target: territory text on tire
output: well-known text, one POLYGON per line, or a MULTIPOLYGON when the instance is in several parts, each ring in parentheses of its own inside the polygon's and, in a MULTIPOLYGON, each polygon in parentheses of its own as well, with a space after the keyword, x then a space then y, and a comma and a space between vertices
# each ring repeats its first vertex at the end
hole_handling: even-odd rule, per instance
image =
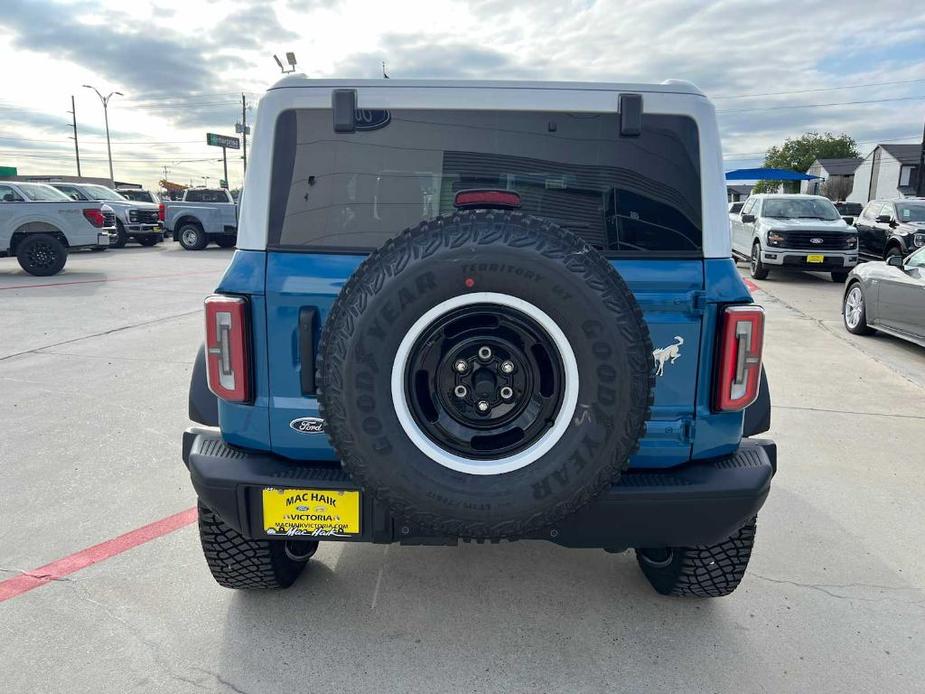
POLYGON ((610 263, 578 237, 547 221, 510 211, 462 211, 423 223, 387 243, 362 263, 335 301, 322 334, 318 369, 321 376, 320 402, 329 437, 348 472, 406 524, 431 533, 464 537, 513 537, 542 528, 574 512, 619 477, 642 436, 651 405, 654 371, 648 330, 635 297, 610 263))
POLYGON ((51 276, 61 271, 66 263, 68 252, 67 247, 57 238, 48 234, 29 234, 16 246, 16 257, 23 270, 35 276, 51 276))
POLYGON ((317 549, 318 541, 285 541, 251 540, 245 538, 225 523, 200 501, 198 507, 198 526, 203 552, 213 577, 223 587, 235 589, 277 589, 289 587, 301 573, 307 561, 317 549))
POLYGON ((644 574, 656 591, 664 595, 692 597, 720 597, 732 593, 743 578, 753 548, 756 529, 756 519, 752 518, 745 525, 729 538, 715 545, 708 546, 636 549, 637 560, 644 574))

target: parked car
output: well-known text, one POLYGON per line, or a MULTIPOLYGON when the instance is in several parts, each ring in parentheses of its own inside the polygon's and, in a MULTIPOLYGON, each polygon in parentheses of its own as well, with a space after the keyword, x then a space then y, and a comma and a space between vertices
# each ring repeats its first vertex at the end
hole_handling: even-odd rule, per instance
POLYGON ((69 250, 86 249, 98 250, 108 247, 115 237, 115 217, 111 210, 97 202, 76 202, 50 186, 39 183, 0 181, 0 257, 15 256, 24 271, 37 276, 56 275, 65 266, 69 250))
POLYGON ((182 452, 199 500, 199 532, 206 561, 217 583, 230 588, 282 588, 291 584, 322 541, 455 545, 458 540, 545 539, 564 546, 635 552, 642 571, 659 593, 703 597, 727 595, 741 582, 753 546, 756 520, 777 467, 774 443, 751 437, 769 428, 770 398, 761 366, 764 321, 731 259, 719 134, 713 108, 697 87, 677 80, 658 85, 412 81, 318 81, 284 78, 260 103, 237 250, 214 295, 205 300, 206 343, 195 359, 188 412, 197 425, 184 432, 182 452))
POLYGON ((238 214, 237 205, 227 189, 192 188, 185 191, 181 202, 165 201, 160 204, 160 217, 167 232, 186 250, 203 250, 211 241, 223 248, 233 247, 236 243, 238 214))
POLYGON ((859 235, 860 253, 862 259, 887 259, 893 255, 904 257, 919 248, 925 246, 925 199, 911 198, 895 200, 874 200, 867 204, 855 223, 859 235))
POLYGON ((161 199, 154 193, 147 190, 136 188, 117 188, 116 191, 117 192, 128 200, 139 202, 146 202, 159 205, 161 199))
POLYGON ((856 219, 861 213, 863 209, 863 204, 855 202, 837 201, 833 203, 844 221, 849 225, 853 224, 856 219))
POLYGON ((884 261, 876 261, 861 264, 850 273, 843 300, 843 318, 846 329, 851 333, 863 335, 879 331, 910 341, 925 347, 925 248, 920 248, 904 259, 900 254, 892 254, 884 261))
POLYGON ((130 201, 114 190, 101 185, 81 183, 59 182, 51 182, 50 184, 73 199, 81 201, 104 201, 115 213, 117 238, 112 247, 122 249, 130 239, 136 241, 143 246, 152 246, 162 241, 164 237, 158 218, 158 206, 151 203, 130 201))
POLYGON ((748 198, 739 215, 732 219, 732 247, 734 256, 750 262, 751 276, 757 279, 767 279, 771 268, 829 271, 834 282, 844 282, 850 270, 858 261, 858 233, 844 221, 831 201, 821 196, 790 194, 758 194, 748 198))

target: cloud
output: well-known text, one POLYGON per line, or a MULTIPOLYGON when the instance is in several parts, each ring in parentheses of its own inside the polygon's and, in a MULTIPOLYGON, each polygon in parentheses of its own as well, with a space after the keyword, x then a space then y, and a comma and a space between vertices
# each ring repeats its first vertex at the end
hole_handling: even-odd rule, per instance
POLYGON ((238 49, 258 49, 269 43, 298 39, 298 34, 285 28, 281 25, 273 8, 267 5, 253 4, 242 9, 235 11, 221 19, 210 37, 213 44, 232 46, 238 49))

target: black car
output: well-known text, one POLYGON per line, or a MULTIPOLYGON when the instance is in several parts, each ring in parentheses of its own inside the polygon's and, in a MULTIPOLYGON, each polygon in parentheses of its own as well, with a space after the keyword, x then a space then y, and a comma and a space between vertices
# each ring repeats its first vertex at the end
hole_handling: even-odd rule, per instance
POLYGON ((925 247, 925 198, 893 200, 875 200, 868 203, 855 223, 859 236, 859 252, 862 260, 874 260, 886 259, 893 254, 904 257, 921 247, 925 247))

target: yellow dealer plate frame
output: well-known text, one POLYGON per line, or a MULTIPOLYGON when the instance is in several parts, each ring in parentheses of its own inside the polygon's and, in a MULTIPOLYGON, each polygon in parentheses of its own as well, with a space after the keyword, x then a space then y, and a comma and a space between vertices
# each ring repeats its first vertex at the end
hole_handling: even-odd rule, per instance
POLYGON ((824 263, 825 257, 824 255, 807 255, 806 259, 808 263, 824 263))
POLYGON ((273 488, 264 488, 262 492, 263 528, 267 535, 322 537, 351 537, 361 534, 361 492, 354 490, 273 488))

